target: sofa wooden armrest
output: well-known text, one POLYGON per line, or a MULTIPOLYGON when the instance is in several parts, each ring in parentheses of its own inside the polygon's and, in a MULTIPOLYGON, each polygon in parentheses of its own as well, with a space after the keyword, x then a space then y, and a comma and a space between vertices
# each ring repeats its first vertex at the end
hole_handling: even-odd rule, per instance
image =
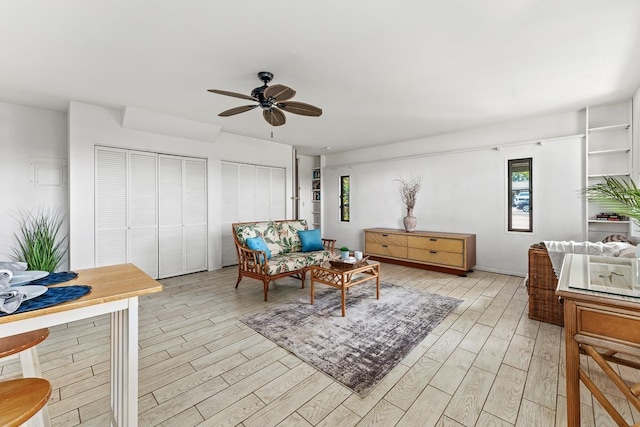
POLYGON ((236 289, 244 276, 262 281, 263 285, 264 298, 266 302, 270 282, 279 278, 292 277, 301 280, 301 287, 304 288, 306 273, 311 266, 319 264, 333 257, 336 239, 322 238, 323 250, 307 252, 302 252, 298 231, 309 229, 306 220, 281 220, 277 221, 246 222, 231 224, 238 260, 238 277, 236 285, 236 289), (245 246, 246 239, 258 236, 262 237, 271 253, 271 258, 268 258, 266 251, 252 250, 245 246))

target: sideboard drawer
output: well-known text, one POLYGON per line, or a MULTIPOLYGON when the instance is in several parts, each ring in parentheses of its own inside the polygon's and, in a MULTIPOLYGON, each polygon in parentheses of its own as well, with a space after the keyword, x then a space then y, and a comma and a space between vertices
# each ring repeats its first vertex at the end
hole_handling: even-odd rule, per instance
POLYGON ((367 232, 365 235, 365 240, 366 244, 372 243, 376 243, 385 245, 402 246, 407 246, 407 236, 395 234, 379 233, 374 233, 367 232))
POLYGON ((407 258, 407 246, 402 246, 390 245, 378 243, 371 243, 367 242, 365 252, 368 254, 374 255, 389 256, 399 258, 407 258))
POLYGON ((464 259, 462 253, 457 253, 451 252, 430 250, 424 249, 408 248, 408 258, 411 260, 420 261, 454 267, 464 267, 464 259))
POLYGON ((454 252, 462 254, 464 250, 463 240, 446 238, 418 236, 408 236, 408 246, 411 248, 433 250, 450 252, 454 252))

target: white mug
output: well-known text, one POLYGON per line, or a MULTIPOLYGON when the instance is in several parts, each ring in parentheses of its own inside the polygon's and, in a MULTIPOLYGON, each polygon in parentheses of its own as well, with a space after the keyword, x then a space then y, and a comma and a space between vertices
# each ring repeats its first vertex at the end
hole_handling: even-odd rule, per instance
POLYGON ((362 251, 355 251, 354 253, 356 261, 357 260, 361 260, 363 259, 363 255, 362 251))

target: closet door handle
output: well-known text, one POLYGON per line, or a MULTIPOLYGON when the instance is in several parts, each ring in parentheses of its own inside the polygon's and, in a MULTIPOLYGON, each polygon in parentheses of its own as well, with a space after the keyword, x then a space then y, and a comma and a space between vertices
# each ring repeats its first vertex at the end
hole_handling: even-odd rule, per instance
POLYGON ((431 250, 430 249, 430 253, 432 254, 436 254, 439 252, 431 250))
POLYGON ((435 238, 431 238, 428 240, 433 241, 434 241, 434 242, 438 240, 435 238))
POLYGON ((383 248, 387 248, 389 246, 387 245, 382 245, 383 248))
POLYGON ((388 234, 382 234, 383 237, 388 237, 388 234))

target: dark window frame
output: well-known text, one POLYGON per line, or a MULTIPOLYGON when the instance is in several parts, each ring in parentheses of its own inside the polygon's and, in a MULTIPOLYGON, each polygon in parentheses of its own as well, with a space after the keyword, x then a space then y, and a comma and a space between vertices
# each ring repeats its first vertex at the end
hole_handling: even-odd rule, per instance
POLYGON ((507 169, 507 176, 508 188, 507 192, 508 226, 508 232, 522 232, 533 233, 533 203, 534 199, 533 194, 533 160, 532 156, 527 158, 511 159, 508 160, 507 169), (520 172, 523 168, 523 164, 525 164, 526 170, 522 171, 528 174, 529 209, 527 213, 529 217, 529 226, 527 229, 523 228, 514 228, 513 221, 513 211, 518 208, 513 205, 515 196, 513 186, 513 174, 520 172), (517 169, 514 173, 514 168, 517 169))
POLYGON ((340 222, 350 222, 350 175, 345 175, 340 177, 340 222))

